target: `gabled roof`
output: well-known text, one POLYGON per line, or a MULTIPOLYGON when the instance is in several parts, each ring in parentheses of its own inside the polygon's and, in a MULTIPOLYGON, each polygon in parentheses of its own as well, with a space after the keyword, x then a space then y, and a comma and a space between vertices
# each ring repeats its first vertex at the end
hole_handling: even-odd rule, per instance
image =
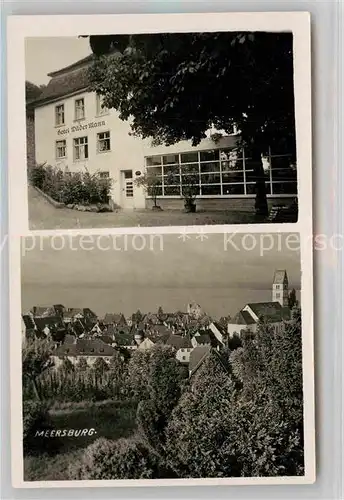
POLYGON ((256 322, 249 312, 242 310, 235 315, 231 321, 231 324, 244 325, 248 325, 255 324, 256 322))
POLYGON ((190 339, 188 336, 184 336, 173 334, 171 334, 168 338, 165 344, 173 347, 177 350, 181 349, 182 348, 191 348, 192 346, 190 339))
POLYGON ((251 303, 247 304, 252 310, 257 317, 267 321, 276 322, 289 319, 290 315, 290 312, 288 308, 283 308, 279 302, 262 302, 260 303, 251 303))
POLYGON ((115 336, 115 342, 120 346, 127 346, 134 345, 135 343, 135 341, 133 335, 129 333, 130 334, 120 333, 116 333, 115 336))
POLYGON ((31 316, 29 315, 22 315, 22 316, 26 329, 33 329, 35 328, 35 324, 31 316))
POLYGON ((197 342, 199 344, 211 344, 212 342, 212 336, 208 333, 202 333, 199 335, 195 335, 194 338, 197 342))
POLYGON ((64 344, 58 347, 54 352, 54 356, 75 356, 79 355, 88 356, 112 356, 116 350, 113 347, 105 343, 98 339, 78 339, 75 344, 64 344))
POLYGON ((67 95, 79 92, 77 91, 87 90, 90 84, 89 76, 88 72, 90 64, 93 59, 93 55, 91 55, 61 70, 53 72, 48 75, 52 77, 48 84, 44 89, 38 99, 34 102, 34 106, 38 106, 52 100, 56 100, 59 98, 63 99, 67 95))
POLYGON ((106 335, 102 335, 98 337, 99 339, 100 340, 109 345, 113 345, 111 344, 114 343, 114 341, 110 336, 106 335))
POLYGON ((123 325, 127 325, 126 320, 123 314, 111 313, 106 313, 103 320, 104 324, 118 324, 122 323, 123 325))
POLYGON ((46 316, 48 317, 43 317, 35 318, 35 322, 37 329, 37 330, 42 332, 47 325, 48 327, 49 328, 54 327, 59 328, 63 328, 63 324, 60 317, 58 316, 46 316))
POLYGON ((222 368, 228 373, 229 367, 226 361, 225 361, 217 350, 209 346, 197 346, 192 352, 191 350, 189 365, 189 377, 193 376, 210 355, 214 356, 222 368))
POLYGON ((42 317, 55 316, 55 311, 54 307, 50 306, 34 306, 31 311, 35 317, 42 317))
POLYGON ((288 281, 286 270, 276 270, 274 274, 273 283, 274 284, 283 284, 283 283, 288 281))
POLYGON ((206 358, 209 354, 211 350, 211 346, 207 345, 208 346, 198 346, 193 349, 190 354, 189 365, 189 371, 190 375, 194 374, 195 372, 206 358))

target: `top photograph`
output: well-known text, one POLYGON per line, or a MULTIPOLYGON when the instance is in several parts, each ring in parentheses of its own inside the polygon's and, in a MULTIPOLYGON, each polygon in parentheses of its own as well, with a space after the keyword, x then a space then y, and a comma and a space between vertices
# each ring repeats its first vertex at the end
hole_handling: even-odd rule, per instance
POLYGON ((25 70, 28 198, 29 230, 91 228, 109 228, 281 223, 298 222, 298 171, 296 147, 293 32, 222 32, 137 34, 131 35, 81 35, 73 37, 30 37, 25 39, 25 70))

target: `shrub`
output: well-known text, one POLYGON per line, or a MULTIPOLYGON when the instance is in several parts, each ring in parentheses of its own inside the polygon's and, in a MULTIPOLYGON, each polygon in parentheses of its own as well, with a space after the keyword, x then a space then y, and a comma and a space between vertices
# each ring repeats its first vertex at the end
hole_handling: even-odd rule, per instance
POLYGON ((30 172, 30 180, 34 186, 40 189, 57 201, 67 204, 81 204, 85 205, 94 204, 104 204, 108 203, 111 186, 111 179, 105 178, 99 178, 98 173, 90 174, 87 170, 84 172, 67 172, 59 168, 44 164, 40 164, 32 168, 30 172))
POLYGON ((25 455, 32 455, 39 454, 43 452, 55 452, 57 442, 58 441, 35 436, 37 431, 44 431, 52 429, 48 412, 48 406, 44 403, 37 401, 23 401, 23 446, 25 455))
POLYGON ((43 185, 46 173, 45 166, 45 164, 38 164, 30 170, 29 174, 30 176, 30 180, 34 186, 38 187, 39 189, 43 189, 43 185))
POLYGON ((139 441, 135 439, 126 439, 122 438, 116 441, 100 438, 90 445, 85 451, 80 461, 70 466, 69 471, 69 478, 73 480, 95 480, 100 479, 104 480, 115 479, 146 479, 159 477, 159 465, 157 457, 146 447, 139 441))

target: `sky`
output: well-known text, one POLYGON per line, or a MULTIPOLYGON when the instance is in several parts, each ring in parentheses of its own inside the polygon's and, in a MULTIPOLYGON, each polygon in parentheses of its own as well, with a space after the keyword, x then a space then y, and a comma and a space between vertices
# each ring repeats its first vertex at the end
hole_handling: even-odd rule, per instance
MULTIPOLYGON (((193 236, 184 242, 178 235, 164 235, 163 241, 157 236, 151 241, 149 234, 145 240, 137 236, 135 241, 131 235, 118 236, 114 243, 111 236, 105 235, 99 240, 94 236, 81 250, 78 237, 63 236, 56 239, 36 237, 35 244, 30 236, 22 246, 22 309, 24 313, 35 305, 47 305, 60 302, 67 307, 89 307, 100 316, 108 312, 122 312, 127 315, 139 309, 144 312, 155 311, 161 305, 165 311, 186 310, 188 302, 197 302, 209 314, 215 317, 229 314, 233 315, 248 302, 271 300, 271 288, 274 271, 278 269, 286 269, 289 277, 290 287, 300 288, 300 260, 299 251, 287 250, 285 243, 263 253, 259 235, 254 235, 256 240, 249 237, 244 241, 242 235, 237 235, 225 246, 223 234, 211 234, 203 241, 193 236), (253 246, 255 241, 257 246, 252 250, 244 250, 253 246)), ((285 239, 285 234, 278 237, 285 239)))
POLYGON ((85 57, 91 53, 88 38, 66 37, 53 37, 47 38, 44 37, 40 38, 26 38, 25 54, 26 66, 25 64, 26 79, 36 85, 47 84, 49 81, 48 73, 58 70, 75 62, 85 57))

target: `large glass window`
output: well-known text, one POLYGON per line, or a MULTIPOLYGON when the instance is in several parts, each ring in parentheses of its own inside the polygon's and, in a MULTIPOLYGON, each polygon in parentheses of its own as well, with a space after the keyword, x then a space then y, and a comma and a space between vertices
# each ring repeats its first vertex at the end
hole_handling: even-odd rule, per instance
MULTIPOLYGON (((201 196, 238 196, 249 195, 254 196, 256 191, 256 177, 252 161, 248 154, 246 155, 244 150, 239 148, 224 148, 199 151, 184 152, 179 154, 158 155, 147 157, 146 162, 147 171, 161 178, 161 196, 173 196, 180 197, 183 192, 183 186, 186 192, 190 187, 201 196)), ((290 155, 274 155, 270 153, 262 159, 267 194, 284 195, 297 194, 297 178, 296 165, 292 163, 290 155)))

